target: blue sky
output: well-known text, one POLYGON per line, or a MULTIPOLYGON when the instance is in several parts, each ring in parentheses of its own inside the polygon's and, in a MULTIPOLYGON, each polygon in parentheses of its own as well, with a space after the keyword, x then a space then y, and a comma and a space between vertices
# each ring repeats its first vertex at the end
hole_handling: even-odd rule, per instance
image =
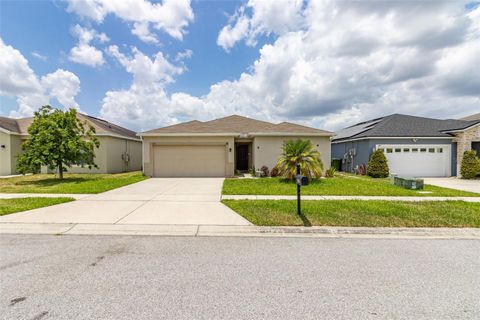
POLYGON ((480 68, 472 68, 480 55, 480 10, 477 2, 428 1, 420 2, 370 1, 366 2, 304 1, 200 1, 176 0, 154 1, 141 0, 117 1, 106 0, 80 1, 0 1, 0 30, 2 57, 8 57, 0 66, 0 115, 16 117, 28 116, 44 102, 60 108, 77 107, 82 111, 120 124, 136 130, 143 130, 191 119, 205 120, 235 113, 272 121, 288 120, 332 130, 363 120, 395 112, 442 118, 460 117, 480 110, 480 68))
MULTIPOLYGON (((0 35, 6 43, 21 51, 28 60, 31 67, 38 75, 44 75, 60 67, 73 72, 81 79, 81 91, 76 99, 83 110, 93 115, 97 115, 106 90, 128 88, 131 76, 112 60, 106 65, 99 68, 92 68, 68 60, 68 51, 77 41, 70 31, 75 24, 92 25, 81 18, 66 11, 67 3, 44 1, 1 1, 1 24, 0 35), (32 51, 49 58, 45 60, 34 57, 32 51)), ((227 53, 216 44, 218 32, 228 20, 228 13, 234 12, 238 2, 232 1, 208 1, 204 2, 193 2, 192 7, 195 13, 195 20, 182 41, 178 41, 165 34, 159 33, 161 44, 157 45, 146 44, 130 33, 129 27, 114 15, 109 15, 101 25, 94 25, 97 31, 106 33, 113 43, 136 47, 151 56, 160 50, 170 57, 175 57, 177 53, 188 49, 194 52, 188 63, 188 72, 177 77, 175 83, 169 85, 169 91, 185 91, 198 96, 208 93, 210 85, 223 80, 233 80, 251 65, 259 55, 258 48, 241 45, 227 53)), ((7 114, 16 107, 15 99, 1 97, 2 113, 7 114)))

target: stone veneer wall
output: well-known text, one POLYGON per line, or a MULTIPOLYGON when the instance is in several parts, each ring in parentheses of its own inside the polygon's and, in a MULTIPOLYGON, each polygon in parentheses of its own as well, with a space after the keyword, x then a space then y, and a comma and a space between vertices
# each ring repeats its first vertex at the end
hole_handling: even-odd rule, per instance
POLYGON ((474 127, 462 132, 457 133, 452 142, 457 142, 457 176, 460 177, 461 175, 460 170, 464 152, 472 149, 472 142, 480 139, 480 127, 478 125, 474 127))

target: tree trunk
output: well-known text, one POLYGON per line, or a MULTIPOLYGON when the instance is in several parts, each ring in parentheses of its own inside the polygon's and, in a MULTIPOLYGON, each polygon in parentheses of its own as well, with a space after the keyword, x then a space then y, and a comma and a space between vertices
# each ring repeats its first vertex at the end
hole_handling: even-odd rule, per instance
POLYGON ((59 179, 61 179, 62 181, 63 177, 63 165, 60 161, 58 164, 58 167, 59 179))

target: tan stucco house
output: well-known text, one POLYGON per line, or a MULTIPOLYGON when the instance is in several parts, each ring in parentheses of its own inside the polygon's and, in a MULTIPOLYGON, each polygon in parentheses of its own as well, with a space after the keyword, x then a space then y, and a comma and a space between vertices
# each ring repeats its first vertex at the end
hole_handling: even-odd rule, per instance
POLYGON ((300 139, 309 139, 321 154, 321 158, 326 170, 330 165, 330 138, 334 133, 287 122, 276 124, 236 115, 226 117, 204 122, 196 120, 144 132, 137 134, 143 139, 143 168, 146 175, 154 177, 216 177, 233 176, 237 172, 244 172, 254 167, 258 169, 265 165, 270 169, 273 168, 282 152, 281 148, 285 140, 300 139))
MULTIPOLYGON (((142 145, 141 141, 135 132, 98 118, 78 113, 78 118, 82 121, 94 127, 96 131, 96 136, 100 142, 100 147, 95 150, 95 161, 99 168, 90 169, 75 166, 69 169, 68 172, 77 173, 117 173, 121 172, 141 170, 142 164, 142 145)), ((22 152, 21 144, 28 136, 28 127, 33 122, 33 117, 18 119, 0 117, 0 176, 16 174, 15 168, 18 154, 22 152)), ((42 172, 46 172, 46 168, 42 168, 42 172)))

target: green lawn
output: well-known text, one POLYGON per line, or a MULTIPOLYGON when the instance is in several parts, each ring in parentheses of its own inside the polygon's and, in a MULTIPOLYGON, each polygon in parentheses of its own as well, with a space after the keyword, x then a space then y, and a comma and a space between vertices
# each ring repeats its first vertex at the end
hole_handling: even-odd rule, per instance
POLYGON ((128 172, 130 173, 108 174, 65 174, 65 178, 62 180, 57 179, 53 174, 42 174, 23 176, 4 179, 0 179, 0 193, 50 193, 55 194, 60 193, 83 194, 94 194, 103 192, 147 179, 141 172, 128 172))
POLYGON ((31 198, 5 199, 0 199, 0 216, 17 212, 29 210, 44 207, 58 204, 72 201, 75 199, 71 198, 62 197, 56 198, 50 198, 35 197, 31 198))
POLYGON ((264 226, 300 226, 304 225, 327 226, 376 227, 480 227, 480 203, 472 203, 460 201, 438 201, 416 202, 384 201, 337 200, 327 201, 302 201, 303 217, 298 216, 296 212, 296 201, 282 200, 223 200, 222 202, 254 224, 264 226))
MULTIPOLYGON (((451 189, 428 185, 425 185, 424 190, 430 193, 422 193, 415 190, 409 190, 390 184, 389 179, 375 179, 365 176, 337 175, 333 178, 323 179, 313 181, 307 186, 302 187, 302 195, 337 195, 388 196, 480 196, 479 194, 451 189)), ((226 179, 223 185, 223 194, 228 195, 292 195, 296 194, 296 186, 294 182, 286 181, 280 178, 242 179, 234 179, 226 179)))

